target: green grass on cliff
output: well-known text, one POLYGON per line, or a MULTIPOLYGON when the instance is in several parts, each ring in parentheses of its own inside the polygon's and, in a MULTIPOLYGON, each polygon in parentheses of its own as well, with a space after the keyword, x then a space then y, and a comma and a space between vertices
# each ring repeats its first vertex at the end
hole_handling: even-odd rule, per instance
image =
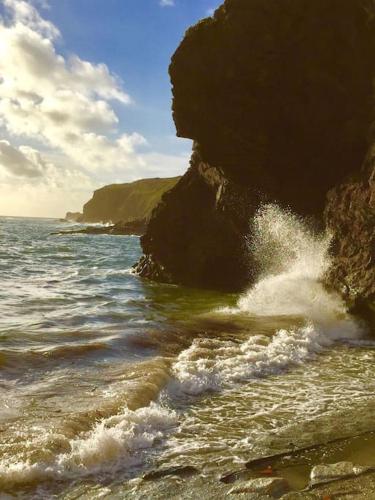
POLYGON ((153 209, 159 202, 163 194, 175 186, 180 177, 164 178, 143 179, 131 183, 121 184, 114 184, 106 186, 94 192, 92 199, 85 204, 83 209, 84 221, 89 222, 97 222, 101 221, 106 222, 130 221, 140 219, 148 219, 153 209))

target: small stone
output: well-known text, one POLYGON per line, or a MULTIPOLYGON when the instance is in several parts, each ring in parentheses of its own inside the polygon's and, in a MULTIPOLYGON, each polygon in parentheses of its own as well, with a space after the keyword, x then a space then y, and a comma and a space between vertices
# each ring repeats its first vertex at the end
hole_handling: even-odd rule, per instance
POLYGON ((364 473, 372 469, 369 467, 355 465, 351 462, 340 462, 335 464, 320 465, 313 467, 310 476, 311 484, 316 484, 322 482, 329 481, 349 476, 355 475, 359 475, 364 473))
POLYGON ((275 498, 279 498, 285 493, 289 491, 289 486, 286 480, 282 478, 258 478, 242 482, 229 490, 228 494, 234 494, 249 493, 267 495, 271 496, 275 498))

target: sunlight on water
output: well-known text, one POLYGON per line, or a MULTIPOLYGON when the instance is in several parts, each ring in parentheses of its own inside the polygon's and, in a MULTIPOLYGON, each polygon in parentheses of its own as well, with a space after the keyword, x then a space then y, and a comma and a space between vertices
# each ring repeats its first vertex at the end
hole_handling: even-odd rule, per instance
POLYGON ((134 490, 132 480, 155 466, 193 465, 204 471, 215 474, 248 459, 287 449, 291 442, 300 446, 372 429, 372 414, 375 407, 375 354, 374 345, 347 312, 340 298, 326 291, 320 281, 329 264, 329 236, 316 234, 291 214, 272 205, 263 207, 255 221, 254 253, 258 256, 259 280, 241 297, 142 281, 130 271, 140 254, 139 238, 108 236, 49 236, 60 224, 54 220, 0 218, 0 298, 0 439, 0 490, 38 498, 55 494, 66 495, 81 488, 94 498, 93 484, 102 484, 121 495, 134 490))

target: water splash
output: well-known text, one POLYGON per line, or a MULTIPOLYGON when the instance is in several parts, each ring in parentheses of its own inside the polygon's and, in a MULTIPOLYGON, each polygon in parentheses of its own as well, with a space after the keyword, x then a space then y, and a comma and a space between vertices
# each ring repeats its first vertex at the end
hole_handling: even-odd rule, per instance
POLYGON ((336 294, 327 292, 321 281, 331 264, 329 249, 332 237, 326 233, 316 234, 300 219, 296 215, 281 209, 276 205, 267 205, 262 207, 255 218, 253 245, 255 258, 258 264, 261 276, 258 282, 245 294, 241 297, 238 303, 238 311, 259 316, 300 316, 310 320, 321 322, 347 317, 346 308, 340 297, 336 294))
POLYGON ((330 265, 329 250, 331 238, 329 234, 316 234, 298 217, 274 205, 266 205, 260 209, 254 221, 252 248, 260 273, 260 280, 238 300, 237 307, 220 309, 219 313, 250 315, 255 317, 276 316, 289 316, 305 324, 276 331, 272 338, 265 335, 254 335, 241 344, 215 339, 196 339, 188 350, 181 353, 173 369, 181 391, 192 394, 197 394, 210 390, 216 390, 236 382, 280 373, 291 366, 305 363, 338 340, 353 340, 360 336, 361 331, 357 323, 348 314, 344 303, 337 294, 328 292, 322 284, 322 279, 330 265))

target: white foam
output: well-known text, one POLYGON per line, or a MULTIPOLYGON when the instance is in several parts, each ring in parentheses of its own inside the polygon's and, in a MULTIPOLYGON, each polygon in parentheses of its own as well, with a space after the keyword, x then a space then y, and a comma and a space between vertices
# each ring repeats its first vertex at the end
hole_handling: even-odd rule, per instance
POLYGON ((173 368, 179 389, 190 394, 197 394, 209 390, 215 390, 237 381, 280 373, 291 366, 304 363, 338 340, 352 340, 359 337, 360 329, 354 320, 348 315, 344 304, 338 295, 326 291, 321 281, 330 264, 329 254, 330 238, 329 234, 315 234, 296 216, 273 205, 267 205, 260 210, 255 219, 252 249, 259 266, 260 279, 250 290, 239 299, 237 307, 221 309, 219 312, 226 314, 243 314, 255 316, 297 316, 305 319, 305 324, 301 327, 277 331, 271 339, 266 336, 252 336, 245 343, 224 342, 219 339, 208 340, 196 339, 190 348, 181 353, 173 368))
POLYGON ((90 432, 68 441, 63 435, 59 436, 61 443, 70 450, 58 455, 50 462, 33 463, 29 460, 23 461, 15 461, 4 460, 0 461, 0 485, 11 485, 22 484, 52 478, 73 477, 92 474, 96 472, 115 472, 120 469, 125 469, 143 462, 145 451, 153 447, 167 436, 170 431, 177 423, 177 417, 175 413, 166 409, 155 403, 151 403, 148 407, 141 408, 134 411, 125 408, 120 414, 100 421, 90 432))
POLYGON ((258 212, 254 222, 254 234, 251 245, 260 273, 260 279, 250 290, 241 297, 236 308, 221 311, 228 313, 245 313, 257 316, 300 316, 312 320, 322 321, 346 315, 346 309, 340 297, 333 293, 328 293, 322 284, 321 280, 331 264, 329 250, 331 238, 330 234, 315 234, 296 216, 273 205, 266 205, 258 212))
POLYGON ((103 470, 102 464, 109 463, 112 469, 116 460, 121 458, 121 466, 125 465, 129 466, 138 463, 141 457, 138 452, 151 448, 159 441, 165 437, 167 431, 171 429, 177 422, 176 414, 152 402, 149 406, 133 411, 126 409, 119 415, 111 417, 100 422, 87 435, 70 442, 71 449, 69 453, 59 457, 58 463, 65 467, 84 468, 91 471, 97 467, 103 470))
POLYGON ((343 321, 335 324, 329 329, 309 323, 302 327, 289 330, 284 329, 277 331, 271 339, 267 336, 259 335, 251 336, 245 343, 223 342, 218 339, 206 340, 196 339, 191 346, 180 355, 173 368, 174 374, 179 384, 173 388, 194 395, 209 391, 215 391, 242 381, 279 374, 292 366, 300 365, 312 359, 318 354, 338 340, 350 339, 357 336, 357 329, 354 323, 343 321))

